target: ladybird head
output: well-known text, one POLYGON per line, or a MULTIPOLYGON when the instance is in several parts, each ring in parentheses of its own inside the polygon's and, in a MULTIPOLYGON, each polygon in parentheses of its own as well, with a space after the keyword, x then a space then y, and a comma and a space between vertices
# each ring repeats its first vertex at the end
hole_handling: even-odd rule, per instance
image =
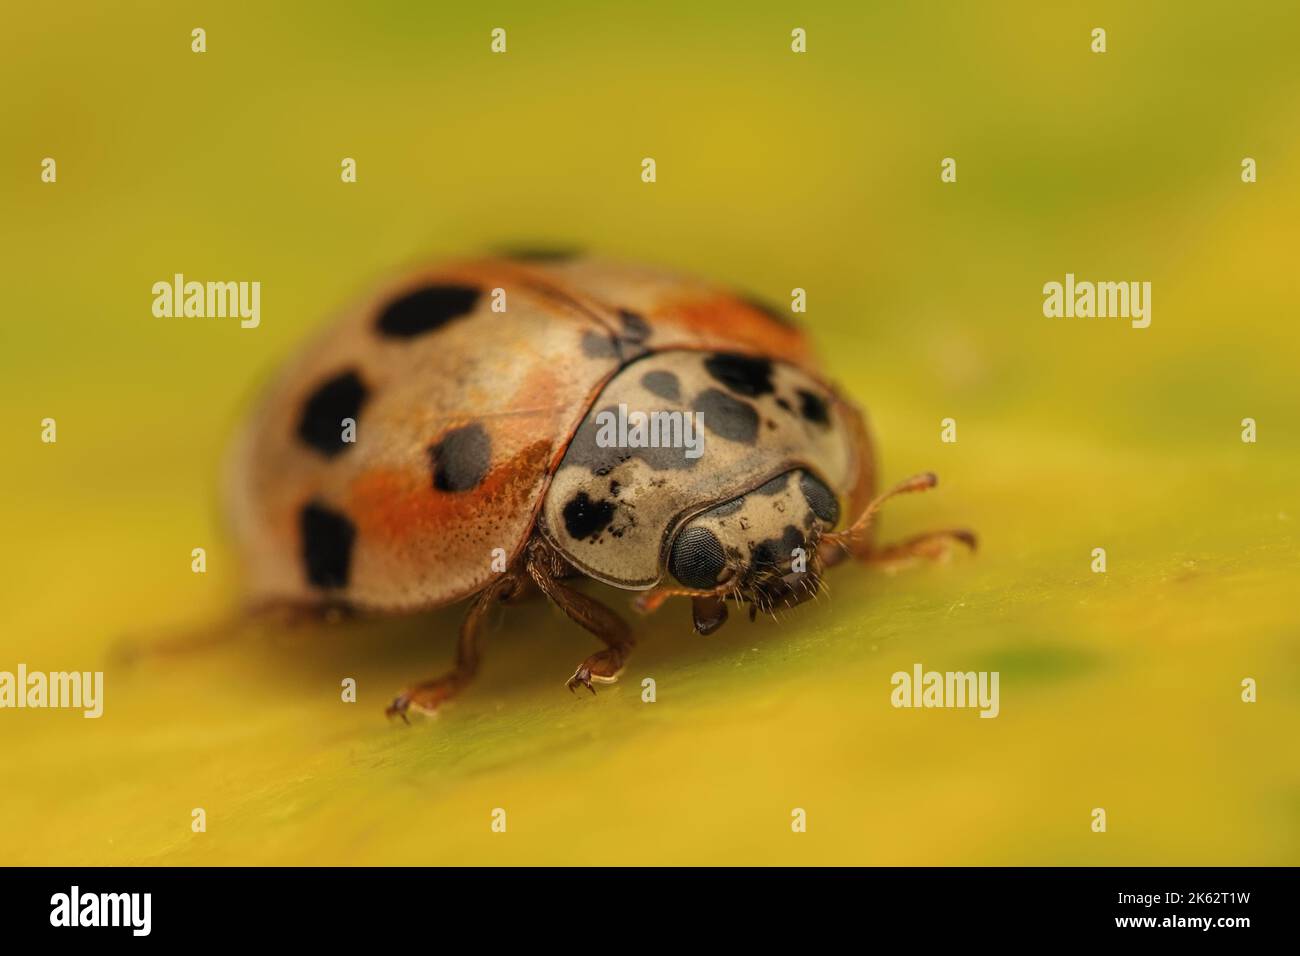
POLYGON ((716 506, 692 519, 677 533, 669 553, 668 570, 694 599, 695 629, 701 633, 711 633, 727 620, 726 599, 749 604, 751 620, 759 612, 772 613, 781 608, 791 608, 817 595, 821 585, 816 555, 822 535, 839 521, 839 505, 834 495, 818 478, 803 470, 787 471, 742 496, 716 506))

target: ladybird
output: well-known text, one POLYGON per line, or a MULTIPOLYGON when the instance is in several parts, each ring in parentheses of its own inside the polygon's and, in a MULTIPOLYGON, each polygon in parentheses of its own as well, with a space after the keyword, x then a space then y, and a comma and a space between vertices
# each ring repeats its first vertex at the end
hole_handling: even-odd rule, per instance
POLYGON ((623 617, 572 583, 582 577, 640 595, 635 606, 647 613, 674 596, 690 599, 695 631, 709 635, 727 621, 727 603, 748 605, 749 615, 793 607, 818 594, 825 570, 849 557, 876 564, 944 553, 952 542, 975 543, 966 530, 937 531, 885 548, 873 544, 872 517, 886 498, 934 486, 933 474, 919 475, 876 497, 873 450, 862 413, 819 374, 806 336, 787 316, 725 288, 667 271, 573 255, 517 255, 470 260, 416 270, 369 297, 298 355, 272 383, 233 445, 227 487, 231 520, 255 605, 411 613, 468 600, 451 672, 413 685, 396 697, 387 714, 432 713, 469 683, 478 668, 480 631, 491 606, 542 594, 603 643, 568 679, 569 690, 617 680, 635 641, 623 617), (610 440, 612 414, 636 420, 699 428, 695 456, 667 441, 610 440))

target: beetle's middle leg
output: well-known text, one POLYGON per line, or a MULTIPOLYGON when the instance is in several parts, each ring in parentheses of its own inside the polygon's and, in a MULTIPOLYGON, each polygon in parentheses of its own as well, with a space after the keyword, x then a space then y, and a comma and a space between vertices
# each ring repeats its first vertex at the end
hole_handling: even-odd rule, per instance
POLYGON ((572 692, 579 684, 595 694, 593 683, 615 683, 635 643, 627 624, 618 614, 596 599, 557 580, 564 570, 557 555, 544 546, 537 546, 530 553, 527 566, 530 575, 542 592, 565 612, 568 617, 605 643, 606 648, 591 655, 580 665, 566 684, 572 692))

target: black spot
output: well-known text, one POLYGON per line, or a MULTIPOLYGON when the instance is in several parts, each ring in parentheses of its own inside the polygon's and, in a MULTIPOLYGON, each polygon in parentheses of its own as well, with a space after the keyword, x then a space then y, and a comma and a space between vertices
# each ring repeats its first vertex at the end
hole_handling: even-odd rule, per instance
POLYGON ((488 473, 491 456, 491 442, 483 427, 476 423, 451 430, 429 449, 435 489, 445 492, 462 492, 472 489, 482 482, 488 473))
POLYGON ((823 483, 807 472, 801 472, 799 482, 800 488, 807 502, 813 513, 830 527, 834 527, 839 519, 840 510, 837 499, 823 483))
POLYGON ((649 391, 659 397, 675 402, 680 400, 680 383, 678 377, 672 372, 661 370, 646 372, 641 379, 641 384, 649 391))
POLYGON ((593 503, 586 492, 580 492, 565 504, 562 513, 566 529, 572 539, 581 540, 593 537, 609 525, 614 516, 614 504, 604 499, 593 503))
POLYGON ((786 556, 792 556, 793 551, 798 548, 803 548, 805 544, 805 537, 802 531, 798 528, 792 525, 788 525, 783 529, 782 543, 786 556))
POLYGON ((706 429, 724 438, 746 444, 752 444, 756 441, 759 418, 755 409, 747 403, 738 400, 717 389, 708 389, 699 395, 695 402, 695 409, 703 415, 702 421, 706 429))
POLYGON ((784 490, 788 484, 791 472, 786 472, 773 478, 758 488, 754 490, 754 494, 766 496, 772 496, 777 494, 784 490))
POLYGON ((721 542, 710 529, 695 526, 684 529, 674 541, 669 560, 669 570, 676 579, 687 587, 701 589, 713 588, 718 582, 718 577, 725 565, 725 556, 721 542))
POLYGON ((503 258, 521 262, 552 263, 565 262, 578 258, 582 255, 582 251, 575 247, 537 245, 533 246, 510 246, 499 250, 498 254, 503 258))
POLYGON ((651 335, 651 328, 642 316, 630 310, 620 309, 619 313, 623 328, 622 337, 630 342, 641 343, 651 335))
POLYGON ((316 502, 312 502, 302 508, 299 518, 301 545, 301 555, 307 579, 312 586, 323 589, 344 588, 348 583, 352 550, 356 535, 355 527, 348 518, 316 502))
POLYGON ((368 391, 356 372, 350 370, 337 375, 320 385, 306 400, 297 428, 297 435, 305 443, 328 457, 336 455, 349 447, 342 439, 342 420, 346 418, 358 419, 361 408, 368 396, 368 391))
POLYGON ((593 358, 621 358, 618 342, 610 336, 603 334, 589 331, 583 334, 581 345, 584 354, 593 358))
POLYGON ((772 364, 770 360, 731 353, 717 353, 706 359, 704 364, 710 375, 735 393, 749 397, 754 397, 773 392, 772 375, 772 364))
POLYGON ((802 531, 793 525, 787 525, 784 530, 780 539, 767 539, 754 545, 751 550, 751 569, 756 570, 768 570, 779 567, 783 567, 791 561, 794 549, 804 547, 806 540, 802 531))
POLYGON ((814 393, 801 389, 797 391, 800 402, 800 413, 806 420, 821 425, 829 425, 829 409, 824 399, 814 393))
POLYGON ((581 344, 584 354, 593 358, 614 358, 622 362, 626 362, 646 352, 647 348, 644 343, 651 333, 651 328, 640 315, 620 308, 619 313, 622 330, 616 333, 601 333, 590 331, 584 333, 581 344))
POLYGON ((785 411, 793 414, 793 410, 788 400, 783 397, 778 397, 776 400, 777 405, 785 411))
POLYGON ((474 310, 481 293, 477 287, 453 284, 429 286, 410 293, 390 303, 381 313, 376 324, 378 331, 385 336, 400 338, 411 338, 437 330, 453 320, 465 316, 474 310))
POLYGON ((616 480, 611 480, 609 484, 609 491, 612 496, 616 497, 620 494, 621 487, 620 483, 616 480))
POLYGON ((775 539, 768 539, 753 546, 751 550, 751 568, 756 570, 761 569, 769 569, 775 567, 778 562, 777 549, 775 539))
POLYGON ((780 324, 789 327, 796 327, 796 323, 791 313, 787 310, 780 309, 761 299, 754 297, 744 297, 743 301, 752 308, 780 324))

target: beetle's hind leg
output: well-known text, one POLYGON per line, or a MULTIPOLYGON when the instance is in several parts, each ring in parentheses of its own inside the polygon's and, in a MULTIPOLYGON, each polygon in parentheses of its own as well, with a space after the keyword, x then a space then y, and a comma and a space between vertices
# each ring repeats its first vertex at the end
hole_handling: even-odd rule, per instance
POLYGON ((130 635, 121 637, 109 648, 109 659, 114 665, 131 666, 143 661, 187 657, 210 651, 245 637, 251 626, 267 623, 290 629, 317 623, 334 624, 353 615, 352 609, 343 603, 295 604, 278 600, 248 605, 213 622, 191 627, 161 636, 130 635))
POLYGON ((530 553, 527 566, 530 575, 542 592, 565 612, 568 617, 606 644, 606 648, 591 655, 580 665, 566 684, 572 692, 580 685, 595 693, 593 683, 615 683, 635 643, 627 624, 620 616, 595 598, 562 583, 558 579, 566 569, 561 559, 540 542, 530 553))
POLYGON ((412 708, 424 713, 434 714, 440 706, 467 686, 476 675, 480 659, 479 643, 485 618, 493 605, 516 599, 529 589, 527 579, 506 572, 475 597, 462 622, 458 639, 455 667, 443 676, 414 685, 396 697, 386 710, 387 717, 399 716, 408 723, 407 711, 412 708))

